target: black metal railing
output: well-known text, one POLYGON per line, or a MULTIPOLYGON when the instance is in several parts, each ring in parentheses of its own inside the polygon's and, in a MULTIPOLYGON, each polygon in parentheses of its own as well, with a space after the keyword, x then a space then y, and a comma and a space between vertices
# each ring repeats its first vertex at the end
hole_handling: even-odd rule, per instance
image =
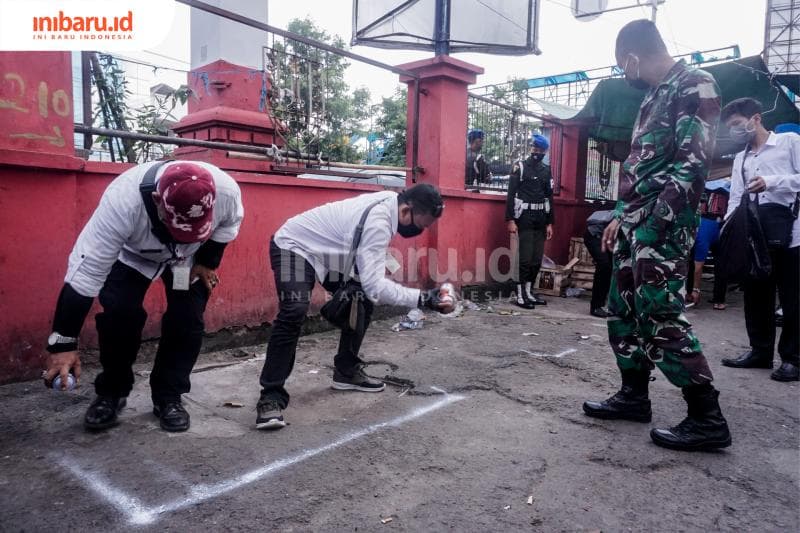
POLYGON ((586 180, 585 197, 586 201, 617 201, 619 182, 621 170, 621 163, 610 159, 607 154, 608 150, 607 144, 590 137, 587 142, 586 180))
MULTIPOLYGON (((277 125, 278 149, 258 151, 240 150, 268 159, 280 152, 279 166, 287 159, 284 154, 303 154, 303 174, 319 173, 338 178, 369 178, 370 169, 397 174, 400 181, 409 171, 415 180, 420 170, 417 163, 418 119, 409 130, 405 118, 409 96, 399 83, 395 94, 378 104, 373 103, 366 89, 350 87, 344 77, 351 59, 382 70, 384 75, 401 75, 412 80, 410 99, 414 109, 419 110, 419 79, 415 73, 350 52, 340 40, 333 42, 336 46, 259 22, 197 0, 176 0, 191 7, 267 32, 267 45, 263 47, 263 66, 252 73, 263 77, 259 109, 270 116, 277 125), (393 120, 378 120, 387 107, 394 113, 393 120), (406 142, 410 143, 411 161, 406 161, 406 142)), ((94 114, 85 113, 81 124, 75 126, 85 137, 84 148, 114 160, 137 162, 163 158, 171 152, 163 146, 185 144, 178 140, 173 143, 171 127, 175 117, 157 117, 159 109, 147 109, 157 127, 143 128, 140 116, 125 107, 124 63, 129 60, 122 57, 86 53, 84 71, 83 109, 95 110, 94 114)), ((217 148, 235 152, 227 143, 218 143, 217 148)), ((190 98, 192 93, 182 92, 181 97, 190 98)), ((151 64, 154 69, 169 68, 151 64)))
MULTIPOLYGON (((532 133, 538 132, 551 139, 551 149, 545 161, 552 167, 554 193, 558 194, 560 187, 559 171, 561 160, 561 126, 557 123, 548 120, 543 116, 510 103, 469 92, 468 103, 468 130, 481 129, 484 134, 481 152, 488 164, 493 176, 490 183, 465 183, 467 190, 492 191, 503 192, 507 190, 510 173, 514 163, 526 158, 529 153, 529 144, 532 133)), ((465 161, 469 148, 465 139, 465 161)))

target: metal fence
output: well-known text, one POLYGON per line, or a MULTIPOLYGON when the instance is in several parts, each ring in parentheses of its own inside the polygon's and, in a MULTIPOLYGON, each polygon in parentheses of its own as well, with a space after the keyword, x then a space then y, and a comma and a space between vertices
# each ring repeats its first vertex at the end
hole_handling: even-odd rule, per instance
MULTIPOLYGON (((541 109, 540 101, 568 106, 577 110, 584 106, 592 92, 601 81, 610 78, 623 76, 623 72, 616 65, 527 79, 518 79, 507 82, 477 87, 472 90, 477 94, 496 98, 500 95, 513 100, 516 105, 532 111, 541 109)), ((676 60, 682 59, 692 66, 708 65, 739 58, 741 54, 736 45, 716 49, 700 51, 674 56, 676 60)))
POLYGON ((605 143, 589 137, 587 149, 585 200, 590 201, 616 201, 618 196, 619 179, 622 170, 620 163, 609 158, 606 154, 607 149, 605 143))
MULTIPOLYGON (((262 76, 259 110, 271 116, 278 127, 276 133, 281 140, 278 147, 262 147, 262 159, 268 159, 280 153, 279 159, 304 159, 296 172, 289 172, 293 167, 282 166, 283 173, 317 174, 333 179, 372 179, 371 171, 396 177, 402 182, 407 171, 415 178, 418 172, 417 163, 418 130, 415 126, 406 136, 406 106, 408 97, 397 79, 398 74, 418 82, 417 74, 345 50, 345 41, 338 39, 333 45, 280 29, 197 0, 176 0, 191 7, 267 32, 267 45, 263 47, 263 65, 251 73, 262 76), (356 78, 391 76, 398 89, 391 99, 394 120, 377 120, 385 114, 386 98, 376 105, 366 89, 352 86, 344 76, 351 64, 353 59, 360 69, 356 78), (406 141, 411 144, 411 161, 405 161, 406 141)), ((171 94, 163 99, 145 103, 145 114, 125 103, 130 92, 130 73, 126 68, 132 61, 121 56, 87 53, 81 78, 84 85, 81 106, 86 111, 76 129, 86 136, 85 148, 93 153, 91 157, 136 162, 162 158, 171 152, 165 145, 186 145, 181 139, 172 139, 171 128, 180 117, 175 111, 171 94)), ((410 98, 418 111, 419 95, 418 83, 411 83, 410 98)), ((153 64, 139 63, 145 68, 187 71, 153 64)), ((190 91, 183 85, 181 97, 192 98, 190 91)), ((231 150, 229 143, 217 143, 219 150, 231 150)))
MULTIPOLYGON (((468 100, 468 130, 481 129, 484 133, 482 152, 493 175, 492 182, 474 185, 465 182, 466 188, 470 190, 505 192, 508 187, 509 176, 514 163, 528 156, 530 135, 534 132, 538 132, 551 139, 551 150, 544 162, 551 165, 554 183, 554 191, 558 193, 560 181, 558 174, 561 154, 560 145, 561 128, 558 124, 546 121, 542 116, 519 107, 481 95, 470 93, 468 100)), ((469 148, 465 138, 465 162, 468 155, 469 148)))

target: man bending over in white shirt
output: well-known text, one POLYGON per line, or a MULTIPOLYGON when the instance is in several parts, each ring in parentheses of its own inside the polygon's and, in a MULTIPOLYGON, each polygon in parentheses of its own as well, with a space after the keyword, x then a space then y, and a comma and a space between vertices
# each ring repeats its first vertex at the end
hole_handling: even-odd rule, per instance
POLYGON ((452 304, 439 302, 436 290, 427 292, 405 287, 385 277, 386 256, 391 238, 397 233, 406 238, 414 237, 433 224, 442 214, 444 206, 439 192, 429 184, 420 184, 400 193, 389 191, 366 194, 345 200, 326 204, 290 218, 275 234, 270 243, 270 259, 279 300, 279 312, 273 324, 264 366, 260 378, 262 390, 257 410, 256 429, 279 429, 286 425, 281 411, 288 406, 289 396, 284 385, 292 370, 301 327, 309 307, 311 291, 318 280, 328 292, 334 292, 342 275, 349 279, 357 275, 365 295, 363 328, 342 331, 338 352, 334 359, 333 389, 380 393, 385 384, 367 376, 362 369, 363 362, 358 356, 362 341, 370 320, 374 304, 387 304, 408 307, 425 305, 443 312, 452 312, 452 304), (355 258, 354 272, 343 273, 356 229, 366 209, 369 210, 355 258))
POLYGON ((203 162, 172 161, 148 163, 131 168, 112 181, 103 194, 99 204, 79 236, 70 256, 64 285, 57 302, 52 333, 48 340, 49 362, 44 378, 48 386, 58 374, 65 389, 70 371, 79 379, 81 364, 78 352, 78 335, 96 296, 104 310, 95 316, 102 371, 94 381, 96 396, 85 414, 84 424, 88 430, 101 430, 117 425, 117 414, 125 405, 134 382, 132 366, 137 356, 147 315, 142 303, 153 280, 162 277, 168 305, 161 321, 162 329, 150 382, 154 411, 165 431, 186 431, 189 427, 189 414, 182 406, 181 395, 190 391, 190 374, 200 351, 204 329, 203 315, 210 294, 218 283, 217 272, 226 244, 236 238, 243 216, 240 188, 230 176, 215 166, 203 162))

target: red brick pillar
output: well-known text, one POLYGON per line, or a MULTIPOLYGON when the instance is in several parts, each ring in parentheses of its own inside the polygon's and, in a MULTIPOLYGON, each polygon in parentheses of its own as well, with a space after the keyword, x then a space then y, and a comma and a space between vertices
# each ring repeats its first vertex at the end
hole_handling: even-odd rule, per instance
MULTIPOLYGON (((281 143, 276 135, 276 125, 268 114, 268 101, 269 81, 266 74, 258 70, 233 64, 221 59, 194 69, 188 74, 188 84, 192 91, 188 104, 188 114, 175 125, 174 131, 181 137, 203 140, 266 146, 281 143)), ((193 147, 182 147, 175 151, 176 156, 188 159, 197 159, 210 162, 225 168, 227 159, 225 151, 193 147)))
POLYGON ((408 84, 408 103, 407 164, 412 165, 413 134, 414 126, 418 127, 418 156, 417 165, 422 169, 418 176, 418 183, 430 183, 440 190, 445 200, 445 216, 419 238, 415 244, 417 251, 427 246, 428 257, 418 260, 419 278, 423 284, 432 284, 433 280, 427 276, 429 272, 452 275, 435 281, 451 281, 458 286, 466 279, 457 269, 474 268, 474 250, 464 250, 462 245, 464 238, 465 203, 464 179, 466 136, 468 108, 468 86, 475 83, 477 75, 483 73, 483 68, 446 56, 436 57, 399 66, 404 69, 415 73, 420 77, 419 124, 415 124, 414 93, 414 79, 402 75, 400 80, 408 84))
POLYGON ((74 155, 73 128, 73 113, 71 57, 69 52, 9 52, 0 52, 0 125, 0 150, 17 150, 39 153, 74 155))
POLYGON ((0 383, 36 377, 44 366, 43 348, 51 326, 53 308, 63 280, 67 257, 72 246, 81 198, 76 196, 77 172, 85 165, 81 159, 74 157, 73 126, 73 95, 71 57, 69 52, 0 52, 0 185, 0 312, 0 383))

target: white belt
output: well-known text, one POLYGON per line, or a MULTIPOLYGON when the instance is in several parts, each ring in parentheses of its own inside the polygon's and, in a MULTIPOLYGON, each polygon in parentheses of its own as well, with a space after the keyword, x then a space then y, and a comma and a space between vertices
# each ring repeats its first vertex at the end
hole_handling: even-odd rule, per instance
POLYGON ((548 203, 522 203, 522 209, 539 210, 544 210, 548 207, 548 203))

